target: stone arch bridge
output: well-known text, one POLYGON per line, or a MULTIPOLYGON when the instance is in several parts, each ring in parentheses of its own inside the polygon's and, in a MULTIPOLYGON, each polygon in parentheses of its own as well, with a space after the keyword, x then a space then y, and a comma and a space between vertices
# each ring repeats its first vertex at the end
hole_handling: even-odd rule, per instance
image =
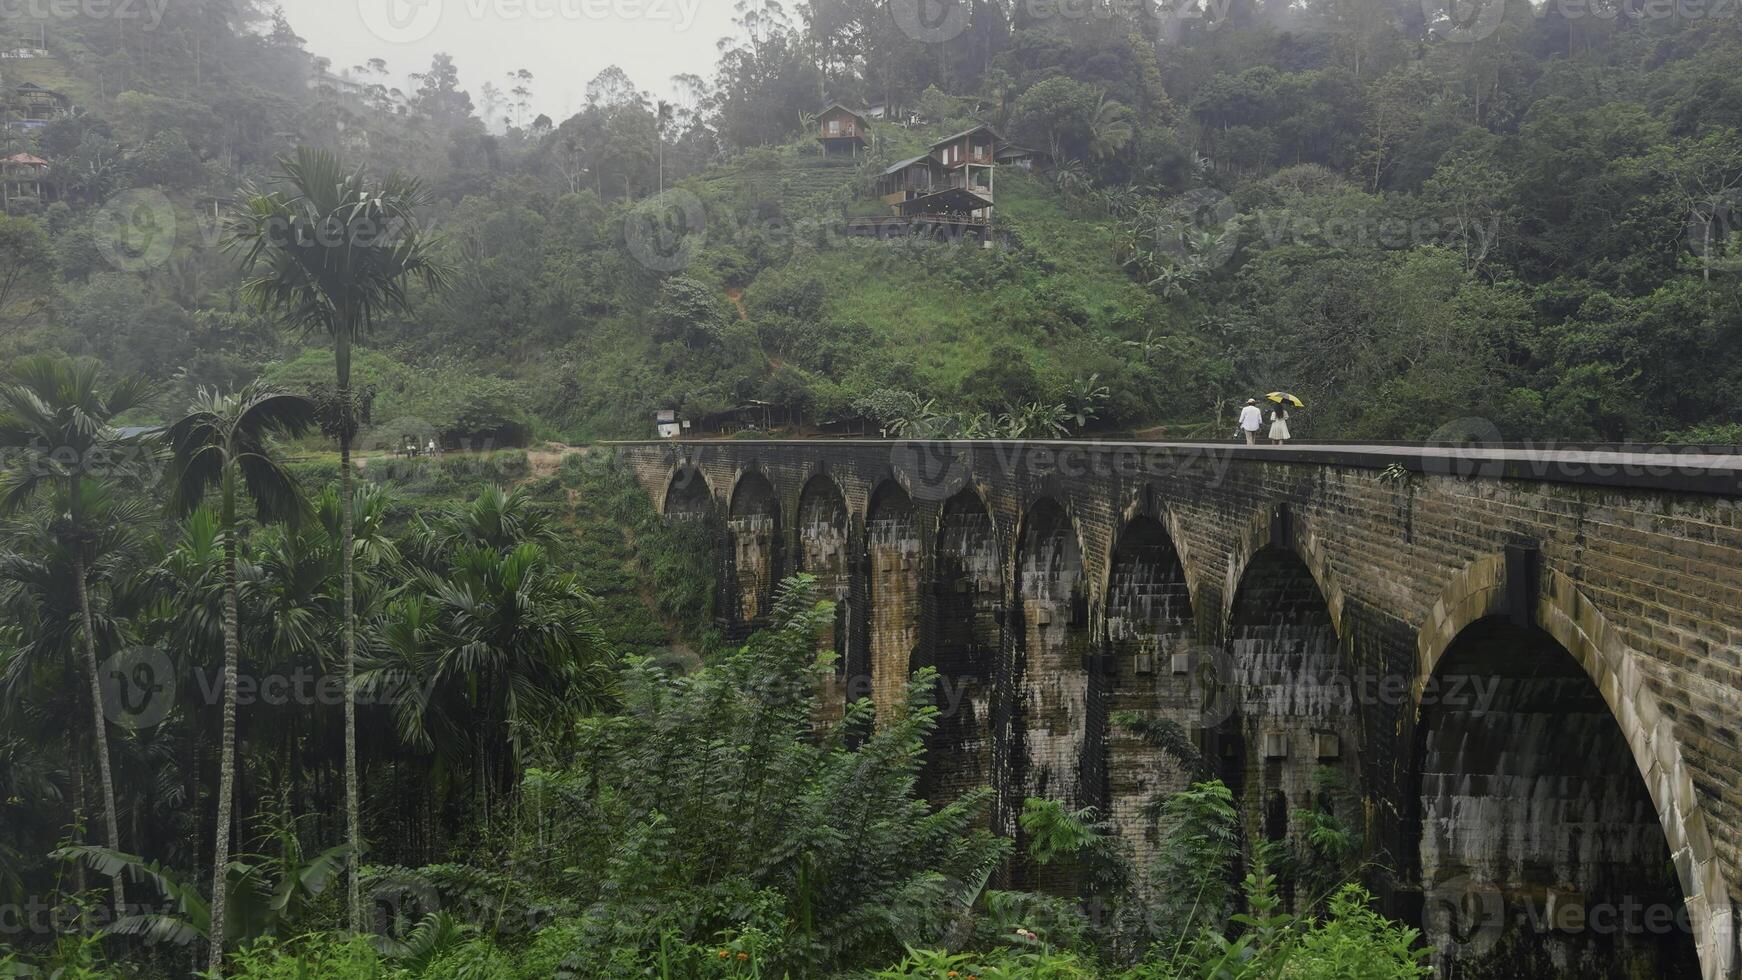
POLYGON ((766 616, 779 577, 810 571, 836 601, 842 668, 830 702, 869 697, 879 713, 900 709, 910 672, 935 665, 941 716, 923 786, 931 800, 990 784, 994 826, 1013 835, 1022 799, 1038 795, 1102 809, 1140 855, 1156 841, 1143 803, 1213 770, 1237 793, 1247 839, 1299 840, 1310 811, 1330 811, 1360 831, 1386 911, 1420 923, 1451 975, 1530 976, 1740 976, 1736 901, 1742 878, 1742 457, 1692 453, 1373 446, 1242 447, 1183 444, 841 440, 620 443, 615 450, 665 515, 717 522, 720 623, 741 634, 766 616), (1154 736, 1160 721, 1191 740, 1188 749, 1154 736))

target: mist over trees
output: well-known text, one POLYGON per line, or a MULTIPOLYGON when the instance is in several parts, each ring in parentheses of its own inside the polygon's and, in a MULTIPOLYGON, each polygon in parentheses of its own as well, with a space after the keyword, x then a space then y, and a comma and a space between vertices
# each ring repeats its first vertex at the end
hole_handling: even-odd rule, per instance
MULTIPOLYGON (((151 32, 77 19, 48 24, 50 59, 19 61, 6 77, 65 91, 77 110, 8 137, 10 148, 47 160, 54 201, 0 218, 0 346, 9 356, 59 349, 172 383, 180 397, 201 383, 239 384, 293 361, 299 349, 237 304, 235 268, 214 246, 220 206, 297 144, 330 148, 376 172, 407 168, 423 178, 460 279, 447 297, 380 326, 374 345, 414 378, 450 372, 531 392, 524 401, 478 392, 494 422, 569 439, 643 432, 653 409, 711 412, 751 399, 782 402, 813 418, 844 418, 909 398, 968 416, 1022 407, 974 382, 1000 358, 1037 377, 1024 399, 1050 406, 1093 376, 1110 391, 1091 429, 1210 425, 1236 396, 1283 385, 1312 396, 1311 431, 1322 436, 1417 438, 1464 417, 1512 438, 1729 438, 1742 392, 1735 340, 1735 199, 1742 176, 1737 18, 1663 19, 1644 9, 1494 1, 1467 23, 1421 3, 1345 0, 1292 3, 968 3, 930 27, 894 1, 741 2, 714 68, 654 81, 598 65, 576 114, 557 120, 531 110, 553 81, 521 71, 463 86, 458 63, 333 65, 305 47, 281 12, 253 0, 169 4, 151 32), (847 248, 830 223, 864 211, 872 174, 933 138, 979 122, 1054 159, 1049 175, 1001 174, 1002 255, 948 257, 847 248), (650 268, 627 246, 624 221, 676 207, 665 188, 706 215, 704 241, 682 269, 650 268), (815 156, 809 121, 829 101, 879 106, 920 126, 877 123, 870 157, 836 172, 815 156), (768 298, 790 277, 820 285, 821 307, 796 316, 768 298), (673 323, 674 276, 694 284, 684 323, 673 323), (109 219, 122 213, 164 225, 165 241, 109 219), (911 305, 867 318, 897 281, 911 305)), ((464 408, 423 404, 450 426, 464 408)))
MULTIPOLYGON (((1284 387, 1306 398, 1295 434, 1338 439, 1482 438, 1742 442, 1742 19, 1654 5, 1494 0, 1458 15, 1415 0, 966 0, 922 19, 913 0, 741 0, 716 62, 661 81, 588 64, 579 110, 561 120, 537 111, 556 82, 523 69, 484 79, 446 53, 423 64, 332 64, 263 0, 176 0, 154 22, 3 11, 0 74, 0 413, 0 912, 37 903, 65 920, 0 948, 0 976, 180 976, 205 963, 239 976, 512 977, 663 975, 1162 977, 1423 975, 1419 934, 1378 916, 1358 886, 1362 814, 1315 808, 1309 839, 1246 848, 1234 794, 1212 779, 1152 804, 1157 862, 1145 868, 1096 815, 1033 798, 1021 813, 1022 845, 986 830, 983 792, 934 808, 916 793, 936 712, 921 670, 895 723, 874 724, 868 701, 820 713, 817 690, 834 682, 832 611, 804 576, 784 585, 770 627, 736 647, 714 628, 716 525, 661 521, 632 477, 570 443, 648 434, 657 410, 701 417, 753 403, 770 416, 917 437, 1150 435, 1226 439, 1245 397, 1284 387), (849 222, 887 214, 876 179, 946 136, 984 124, 1037 165, 999 164, 990 243, 855 239, 849 222), (817 115, 831 103, 877 108, 863 154, 824 155, 817 115), (105 711, 104 677, 147 677, 161 715, 125 725, 105 711), (1085 887, 1100 911, 993 876, 1012 862, 1085 887), (406 246, 347 265, 350 231, 406 246), (273 237, 284 226, 347 231, 336 242, 273 237)), ((1184 732, 1146 731, 1186 772, 1207 773, 1184 732)))

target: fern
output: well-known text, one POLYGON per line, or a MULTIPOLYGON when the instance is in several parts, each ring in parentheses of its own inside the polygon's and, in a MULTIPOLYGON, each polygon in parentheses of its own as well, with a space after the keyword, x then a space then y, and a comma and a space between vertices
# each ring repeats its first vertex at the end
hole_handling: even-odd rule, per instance
POLYGON ((649 963, 675 938, 696 944, 724 933, 773 937, 757 955, 766 975, 810 975, 886 963, 900 955, 902 943, 941 938, 981 892, 1009 846, 982 829, 989 792, 975 792, 938 808, 915 796, 927 738, 937 725, 933 671, 921 671, 908 686, 906 711, 873 727, 869 704, 850 706, 841 722, 818 731, 816 691, 833 669, 817 655, 817 636, 834 622, 831 607, 817 601, 815 580, 803 575, 780 585, 769 627, 688 674, 678 674, 648 660, 630 659, 619 676, 620 714, 581 720, 569 765, 529 775, 523 818, 551 844, 526 859, 539 887, 572 895, 581 908, 572 968, 581 975, 617 975, 612 950, 639 950, 649 963))

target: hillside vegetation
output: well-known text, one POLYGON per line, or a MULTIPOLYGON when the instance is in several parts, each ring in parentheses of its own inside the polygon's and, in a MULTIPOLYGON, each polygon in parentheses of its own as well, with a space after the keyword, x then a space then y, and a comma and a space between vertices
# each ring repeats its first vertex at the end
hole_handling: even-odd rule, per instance
POLYGON ((1304 431, 1316 436, 1418 438, 1445 428, 1511 437, 1734 439, 1742 386, 1737 337, 1736 189, 1742 181, 1742 28, 1735 17, 1687 21, 1505 4, 1473 26, 1391 0, 1205 6, 1192 17, 1144 5, 1061 9, 977 2, 962 34, 933 45, 912 39, 870 0, 748 5, 712 77, 681 77, 682 99, 660 104, 614 67, 598 72, 572 119, 527 118, 538 78, 468 90, 445 55, 395 90, 403 65, 332 66, 306 52, 288 20, 255 3, 203 0, 170 6, 151 33, 73 19, 47 25, 51 58, 7 64, 6 80, 33 78, 70 94, 81 113, 10 141, 51 161, 64 201, 5 221, 0 258, 15 275, 0 302, 4 355, 58 349, 172 382, 158 415, 200 384, 302 378, 300 343, 237 302, 235 262, 221 250, 223 207, 294 142, 328 146, 377 171, 404 166, 424 178, 456 282, 372 333, 395 418, 409 412, 457 442, 646 435, 653 410, 715 411, 758 398, 817 421, 861 415, 909 431, 939 431, 1027 406, 1060 406, 1071 431, 1173 425, 1211 433, 1245 395, 1284 386, 1309 398, 1304 431), (847 240, 843 217, 877 211, 867 192, 881 167, 975 121, 1057 157, 1057 170, 1038 178, 999 168, 997 249, 847 240), (929 120, 916 128, 877 124, 875 151, 859 162, 821 159, 804 121, 828 99, 894 102, 929 120), (173 248, 126 230, 141 210, 173 231, 173 248), (359 96, 322 81, 334 69, 369 87, 359 96))
MULTIPOLYGON (((989 787, 922 799, 940 677, 920 668, 892 712, 842 701, 834 610, 810 575, 792 577, 742 644, 726 643, 712 606, 740 542, 709 516, 666 522, 608 452, 547 444, 649 434, 656 409, 701 415, 756 401, 811 425, 848 420, 904 435, 1044 437, 1142 430, 1226 438, 1233 405, 1277 387, 1306 397, 1295 431, 1317 437, 1742 440, 1742 21, 1653 5, 1489 4, 1459 16, 1410 0, 1214 0, 1181 5, 963 0, 937 37, 899 0, 744 0, 711 74, 676 76, 664 101, 602 65, 570 119, 536 115, 532 75, 465 88, 458 64, 333 66, 308 50, 283 12, 255 0, 181 0, 154 6, 153 21, 0 5, 4 32, 45 37, 46 57, 0 59, 11 114, 27 81, 59 91, 72 107, 40 126, 5 118, 7 149, 47 160, 41 201, 8 181, 0 256, 0 976, 267 977, 1058 978, 1419 977, 1431 972, 1421 932, 1382 917, 1363 886, 1416 857, 1369 852, 1360 807, 1326 782, 1289 814, 1224 784, 1184 728, 1123 711, 1101 720, 1173 759, 1186 790, 1145 799, 1136 835, 1047 796, 1008 800, 993 831, 989 787), (884 167, 976 123, 1047 155, 1051 168, 1000 171, 991 246, 847 235, 884 167), (827 160, 809 133, 827 102, 883 102, 924 122, 875 125, 868 155, 827 160)), ((1462 975, 1551 975, 1547 932, 1487 957, 1433 935, 1439 966, 1462 975)), ((1023 709, 1000 684, 996 742, 1021 747, 1023 709)), ((739 534, 762 535, 764 518, 738 507, 739 534)), ((864 609, 844 613, 863 657, 864 609)), ((1611 972, 1640 972, 1621 943, 1611 972)))

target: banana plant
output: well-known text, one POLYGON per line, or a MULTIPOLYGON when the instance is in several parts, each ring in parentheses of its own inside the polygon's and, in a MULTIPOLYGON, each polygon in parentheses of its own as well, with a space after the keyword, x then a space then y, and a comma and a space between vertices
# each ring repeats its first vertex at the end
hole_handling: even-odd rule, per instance
MULTIPOLYGON (((239 854, 228 864, 225 930, 226 945, 240 945, 259 937, 295 933, 312 906, 343 868, 351 846, 343 843, 305 860, 292 835, 281 835, 283 853, 277 858, 262 854, 239 854)), ((101 929, 99 934, 128 936, 147 942, 182 946, 210 942, 211 908, 195 884, 187 883, 155 861, 94 845, 73 845, 56 850, 50 857, 80 862, 105 876, 121 876, 153 886, 166 904, 165 910, 122 915, 101 929)))

